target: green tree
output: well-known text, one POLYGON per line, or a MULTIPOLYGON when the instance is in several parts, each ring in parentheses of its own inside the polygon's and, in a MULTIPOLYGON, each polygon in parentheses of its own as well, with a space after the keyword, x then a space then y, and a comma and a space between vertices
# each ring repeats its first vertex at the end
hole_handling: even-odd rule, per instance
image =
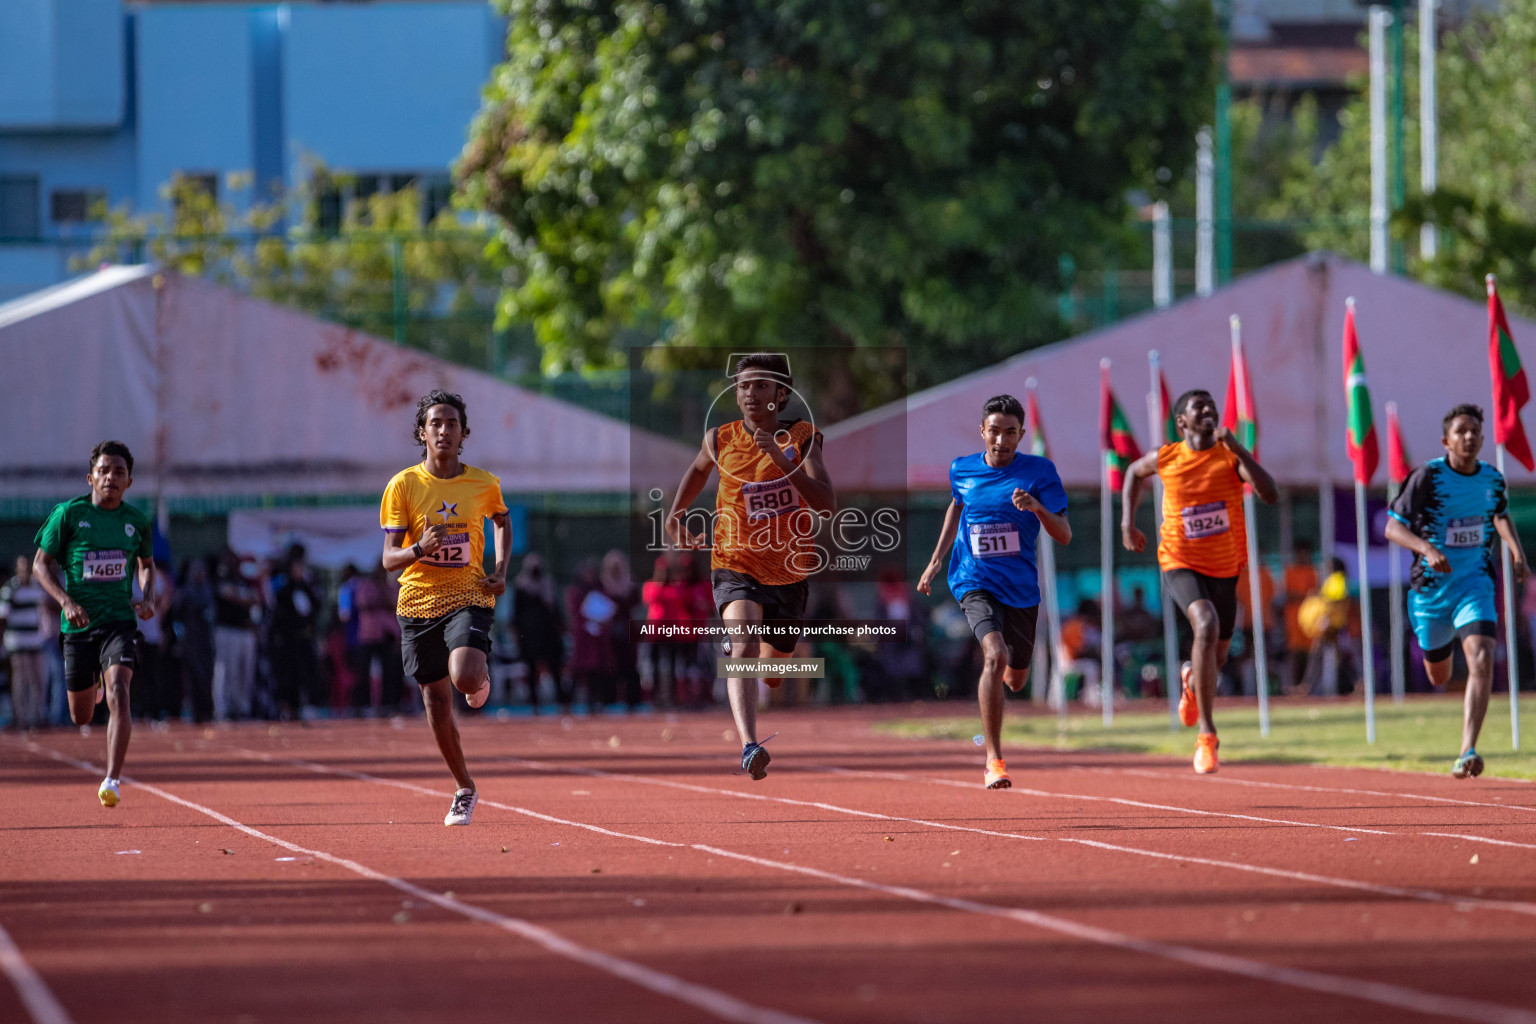
POLYGON ((504 278, 503 261, 488 252, 489 232, 466 227, 447 210, 423 228, 419 193, 415 187, 374 195, 350 205, 333 226, 322 228, 321 201, 342 180, 317 167, 304 185, 267 203, 254 203, 242 210, 211 197, 195 179, 177 179, 164 188, 169 213, 136 214, 123 207, 109 212, 101 239, 77 264, 83 268, 105 261, 134 262, 149 260, 183 274, 206 278, 276 303, 296 308, 384 337, 389 337, 475 368, 492 368, 493 312, 504 278))
MULTIPOLYGON (((1405 165, 1409 203, 1392 224, 1393 238, 1405 246, 1409 272, 1424 281, 1478 298, 1484 294, 1483 275, 1490 270, 1501 274, 1501 293, 1507 302, 1528 312, 1536 311, 1536 124, 1528 114, 1536 105, 1536 78, 1530 71, 1536 50, 1536 0, 1503 0, 1497 11, 1479 11, 1442 39, 1437 67, 1440 146, 1438 152, 1439 191, 1434 197, 1418 200, 1420 171, 1418 116, 1417 30, 1406 32, 1405 165), (1426 221, 1439 223, 1443 235, 1437 259, 1427 262, 1418 257, 1418 227, 1426 221)), ((1369 99, 1363 82, 1360 95, 1341 114, 1342 135, 1316 166, 1292 175, 1275 207, 1275 212, 1313 222, 1302 235, 1313 248, 1330 248, 1363 260, 1369 253, 1369 99)))
POLYGON ((908 345, 916 384, 932 383, 1060 335, 1055 306, 1061 253, 1088 263, 1125 222, 1127 189, 1183 175, 1212 91, 1215 32, 1206 0, 1034 0, 672 0, 499 0, 509 20, 509 59, 494 71, 457 174, 471 206, 495 214, 507 228, 499 243, 516 275, 500 306, 504 321, 531 323, 549 369, 620 364, 622 331, 636 328, 673 343, 712 345, 908 345))

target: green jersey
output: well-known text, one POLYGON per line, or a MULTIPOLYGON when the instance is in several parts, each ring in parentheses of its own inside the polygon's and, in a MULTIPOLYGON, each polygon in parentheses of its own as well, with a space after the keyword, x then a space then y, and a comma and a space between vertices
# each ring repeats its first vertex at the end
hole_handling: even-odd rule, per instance
MULTIPOLYGON (((138 558, 152 558, 151 522, 144 512, 124 502, 114 509, 97 507, 88 495, 57 505, 35 537, 36 546, 62 565, 67 595, 86 610, 90 620, 88 628, 112 621, 133 621, 133 580, 138 558)), ((82 632, 61 615, 61 628, 64 633, 82 632)))

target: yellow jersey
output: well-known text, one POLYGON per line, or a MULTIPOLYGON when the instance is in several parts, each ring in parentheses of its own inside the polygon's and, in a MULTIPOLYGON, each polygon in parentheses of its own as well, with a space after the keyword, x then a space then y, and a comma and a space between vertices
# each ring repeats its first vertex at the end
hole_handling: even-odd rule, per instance
MULTIPOLYGON (((790 480, 758 446, 742 420, 721 425, 716 434, 716 462, 720 476, 711 563, 713 569, 728 569, 748 575, 760 583, 778 585, 795 583, 805 579, 814 562, 812 540, 815 522, 790 480)), ((807 450, 820 438, 811 422, 799 420, 780 424, 779 448, 796 470, 801 472, 807 450)))
POLYGON ((495 597, 479 584, 485 573, 483 562, 485 542, 484 519, 507 512, 498 478, 483 470, 465 465, 459 475, 450 479, 435 478, 420 463, 396 474, 385 488, 379 517, 382 530, 404 534, 400 546, 408 548, 420 540, 428 526, 446 522, 451 530, 443 546, 411 564, 401 573, 397 613, 407 617, 438 617, 469 606, 494 607, 495 597))

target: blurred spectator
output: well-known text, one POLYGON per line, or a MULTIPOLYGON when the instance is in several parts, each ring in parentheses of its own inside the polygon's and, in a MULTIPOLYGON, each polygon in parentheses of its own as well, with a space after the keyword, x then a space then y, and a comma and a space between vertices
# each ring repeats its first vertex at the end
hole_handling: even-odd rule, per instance
MULTIPOLYGON (((681 565, 666 553, 655 557, 651 579, 642 584, 641 593, 646 621, 651 624, 686 625, 691 621, 691 586, 679 580, 681 565)), ((679 668, 688 650, 696 647, 696 641, 667 637, 653 637, 645 646, 653 701, 658 708, 667 708, 683 701, 679 668)))
POLYGON ((335 715, 347 709, 355 683, 352 669, 358 634, 358 620, 355 607, 356 582, 359 572, 354 563, 348 563, 341 570, 322 644, 322 657, 327 665, 330 683, 328 704, 335 715))
POLYGON ((1100 653, 1102 633, 1099 627, 1100 613, 1098 603, 1084 598, 1079 604, 1075 613, 1062 622, 1060 655, 1063 675, 1077 674, 1081 680, 1079 698, 1092 706, 1101 705, 1100 682, 1100 653))
POLYGON ((575 580, 566 592, 566 609, 571 641, 570 669, 572 690, 581 689, 593 710, 602 710, 597 706, 603 696, 613 690, 614 659, 609 634, 610 627, 618 610, 618 604, 604 592, 595 560, 586 559, 578 567, 575 580))
MULTIPOLYGON (((717 643, 705 641, 686 646, 680 668, 684 683, 682 700, 688 706, 702 706, 711 702, 715 670, 714 652, 720 648, 717 643)), ((677 580, 688 596, 687 607, 691 620, 696 623, 705 623, 714 618, 717 613, 711 584, 701 570, 699 557, 688 551, 675 552, 677 580)))
POLYGON ((3 645, 9 661, 14 725, 21 730, 45 726, 48 721, 47 667, 43 650, 47 635, 43 621, 46 616, 45 593, 33 578, 31 560, 22 554, 15 560, 15 575, 0 588, 0 628, 3 632, 3 645))
POLYGON ((217 557, 213 581, 216 608, 215 659, 213 686, 215 717, 220 721, 251 716, 253 705, 257 650, 256 624, 262 599, 254 578, 257 574, 255 563, 248 561, 243 562, 232 549, 225 547, 217 557))
POLYGON ((1302 631, 1311 641, 1306 672, 1299 686, 1300 691, 1315 695, 1336 696, 1351 689, 1341 683, 1350 623, 1349 589, 1344 562, 1336 557, 1329 561, 1329 573, 1316 591, 1303 600, 1299 613, 1299 621, 1302 631))
POLYGON ((357 576, 353 582, 351 605, 357 626, 357 640, 353 649, 351 706, 356 709, 368 708, 376 713, 389 714, 399 710, 405 697, 403 664, 400 649, 400 629, 396 612, 399 586, 381 566, 376 566, 369 574, 357 576), (373 666, 376 660, 379 666, 378 687, 375 693, 373 666))
POLYGON ((627 555, 616 549, 608 552, 602 560, 601 579, 603 593, 615 604, 614 613, 608 624, 608 638, 612 649, 613 671, 604 682, 604 702, 615 703, 621 698, 630 712, 636 709, 641 699, 637 648, 630 631, 630 624, 639 601, 639 592, 632 578, 627 555))
POLYGON ((200 558, 184 563, 169 615, 186 691, 190 701, 194 722, 208 722, 213 716, 213 682, 215 667, 216 598, 210 580, 206 562, 200 558))
POLYGON ((269 646, 275 698, 278 717, 285 720, 304 716, 304 709, 317 703, 320 679, 317 644, 319 599, 309 578, 306 561, 306 552, 302 545, 294 544, 288 550, 284 569, 272 579, 273 605, 269 638, 269 646))
POLYGON ((1307 667, 1311 639, 1301 627, 1300 612, 1303 601, 1318 589, 1320 582, 1317 571, 1312 543, 1304 538, 1294 541, 1291 563, 1286 566, 1283 579, 1284 593, 1283 605, 1285 650, 1288 666, 1288 678, 1292 690, 1299 688, 1307 667))
POLYGON ((885 699, 902 701, 925 696, 927 670, 925 640, 922 617, 912 598, 912 590, 901 568, 887 567, 881 570, 877 584, 877 618, 906 623, 907 635, 906 641, 881 641, 876 646, 873 654, 885 699))
POLYGON ((1158 640, 1160 632, 1160 620, 1150 612, 1146 605, 1145 589, 1141 586, 1135 586, 1132 591, 1132 604, 1120 612, 1117 622, 1118 639, 1129 642, 1142 642, 1158 640))
MULTIPOLYGON (((153 618, 137 622, 143 640, 139 646, 140 663, 135 673, 129 699, 135 715, 154 721, 180 718, 182 704, 182 686, 173 648, 174 637, 169 619, 169 612, 174 600, 176 591, 170 566, 157 560, 153 618)), ((142 592, 135 577, 133 584, 134 600, 142 599, 142 592)))
POLYGON ((555 598, 555 584, 540 555, 531 553, 525 556, 512 585, 512 623, 521 659, 525 662, 531 703, 536 714, 539 707, 539 687, 543 675, 548 674, 559 704, 568 711, 571 702, 569 688, 564 676, 565 651, 561 617, 555 598))

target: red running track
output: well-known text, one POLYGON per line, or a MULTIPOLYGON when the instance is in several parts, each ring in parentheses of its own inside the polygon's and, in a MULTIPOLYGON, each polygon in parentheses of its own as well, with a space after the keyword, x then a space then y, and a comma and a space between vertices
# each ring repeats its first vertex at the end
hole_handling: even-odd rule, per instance
POLYGON ((1169 758, 1046 751, 1012 753, 1013 790, 982 791, 980 752, 963 743, 886 739, 869 726, 897 710, 771 712, 773 765, 762 783, 733 774, 737 750, 726 715, 464 723, 465 746, 483 798, 470 828, 442 827, 452 787, 422 721, 137 730, 120 807, 101 809, 94 796, 104 737, 61 732, 0 741, 0 1022, 520 1021, 963 1022, 994 1020, 1232 1022, 1455 1020, 1536 1023, 1536 787, 1522 782, 1239 763, 1203 779, 1169 758))

